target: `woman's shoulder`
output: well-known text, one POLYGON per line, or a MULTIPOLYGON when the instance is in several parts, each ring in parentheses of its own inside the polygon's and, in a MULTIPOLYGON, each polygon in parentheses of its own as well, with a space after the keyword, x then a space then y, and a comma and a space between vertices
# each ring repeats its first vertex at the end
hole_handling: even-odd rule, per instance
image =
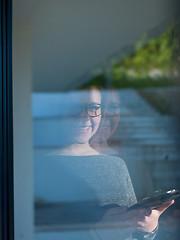
POLYGON ((109 154, 102 154, 104 155, 99 155, 98 157, 105 160, 115 162, 118 164, 121 164, 126 165, 123 159, 121 158, 120 157, 120 156, 112 154, 113 155, 109 154))

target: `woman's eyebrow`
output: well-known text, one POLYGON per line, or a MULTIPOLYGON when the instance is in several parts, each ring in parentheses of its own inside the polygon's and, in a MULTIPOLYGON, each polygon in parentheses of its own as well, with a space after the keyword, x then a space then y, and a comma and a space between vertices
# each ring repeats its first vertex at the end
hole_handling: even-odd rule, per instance
POLYGON ((94 102, 90 102, 92 103, 89 103, 89 105, 101 105, 101 103, 94 102))

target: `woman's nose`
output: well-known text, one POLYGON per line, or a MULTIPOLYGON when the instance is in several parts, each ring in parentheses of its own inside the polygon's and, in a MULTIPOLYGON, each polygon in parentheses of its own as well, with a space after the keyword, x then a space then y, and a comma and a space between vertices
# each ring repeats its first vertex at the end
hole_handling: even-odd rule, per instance
POLYGON ((86 108, 83 108, 80 113, 79 116, 82 118, 89 118, 88 112, 87 112, 86 108))

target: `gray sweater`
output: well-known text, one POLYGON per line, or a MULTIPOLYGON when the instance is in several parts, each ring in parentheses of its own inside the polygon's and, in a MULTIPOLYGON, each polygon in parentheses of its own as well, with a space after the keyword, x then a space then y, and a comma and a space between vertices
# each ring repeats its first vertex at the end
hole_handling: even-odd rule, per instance
MULTIPOLYGON (((71 224, 71 221, 75 223, 79 222, 80 223, 96 222, 100 221, 105 212, 110 208, 114 206, 125 206, 129 207, 137 202, 132 184, 126 165, 123 160, 116 156, 106 155, 99 155, 95 156, 54 156, 50 158, 44 158, 43 161, 35 164, 41 166, 41 170, 46 171, 46 179, 41 179, 39 175, 37 184, 45 186, 52 196, 54 193, 59 198, 58 202, 65 204, 62 206, 67 206, 66 213, 63 217, 64 221, 71 224), (58 184, 58 190, 53 193, 52 188, 58 184), (51 173, 51 177, 47 176, 51 173)), ((154 236, 145 238, 146 239, 154 239, 154 236)), ((133 239, 131 235, 127 239, 133 239)), ((116 229, 117 238, 118 240, 118 232, 116 229)), ((113 239, 111 236, 109 239, 113 239)), ((113 230, 109 230, 109 232, 113 230)))

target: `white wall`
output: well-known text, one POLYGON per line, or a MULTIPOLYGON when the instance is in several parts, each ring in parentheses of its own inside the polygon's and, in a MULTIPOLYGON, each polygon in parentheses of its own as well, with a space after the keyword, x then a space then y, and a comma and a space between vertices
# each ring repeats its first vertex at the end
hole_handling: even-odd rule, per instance
POLYGON ((32 131, 31 108, 31 97, 30 99, 32 79, 31 77, 32 73, 31 64, 31 48, 30 27, 28 21, 17 21, 16 22, 14 18, 13 31, 13 74, 14 96, 13 102, 14 106, 14 152, 14 186, 15 194, 14 192, 15 224, 15 240, 33 240, 33 228, 34 224, 33 222, 34 218, 33 199, 33 172, 32 139, 32 131))

